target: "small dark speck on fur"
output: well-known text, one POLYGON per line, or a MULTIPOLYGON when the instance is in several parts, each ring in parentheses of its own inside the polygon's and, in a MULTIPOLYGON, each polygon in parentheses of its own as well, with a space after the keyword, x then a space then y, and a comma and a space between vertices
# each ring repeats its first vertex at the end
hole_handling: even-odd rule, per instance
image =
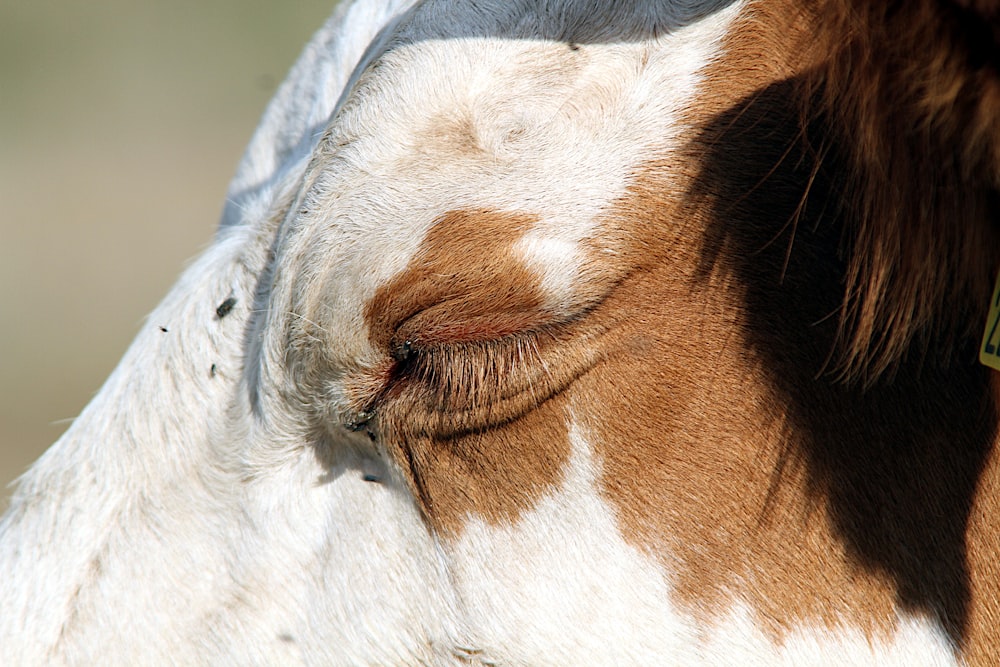
POLYGON ((227 297, 216 309, 216 314, 219 319, 222 319, 230 313, 237 302, 236 297, 227 297))
POLYGON ((168 332, 168 329, 165 327, 161 325, 159 328, 161 332, 166 333, 168 332))

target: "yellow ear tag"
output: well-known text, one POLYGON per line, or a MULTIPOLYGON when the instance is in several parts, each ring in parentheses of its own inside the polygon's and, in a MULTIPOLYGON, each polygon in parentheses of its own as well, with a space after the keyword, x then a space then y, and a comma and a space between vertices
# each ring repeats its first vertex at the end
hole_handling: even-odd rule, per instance
POLYGON ((981 363, 996 370, 1000 370, 1000 321, 1000 271, 998 273, 994 288, 989 312, 979 353, 979 359, 981 363))

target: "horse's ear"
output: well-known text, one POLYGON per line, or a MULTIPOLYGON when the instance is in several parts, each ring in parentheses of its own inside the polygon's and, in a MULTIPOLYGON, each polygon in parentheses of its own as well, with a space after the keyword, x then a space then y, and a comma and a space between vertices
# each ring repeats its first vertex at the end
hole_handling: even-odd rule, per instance
POLYGON ((220 227, 252 223, 277 195, 275 189, 291 171, 300 172, 321 137, 340 98, 371 49, 378 45, 376 36, 399 17, 409 3, 401 0, 376 4, 353 1, 342 2, 330 18, 309 42, 270 102, 230 182, 220 227))
POLYGON ((848 261, 842 328, 842 369, 847 377, 874 379, 905 354, 916 340, 936 346, 971 335, 982 325, 995 274, 1000 267, 1000 245, 997 190, 1000 185, 1000 0, 826 0, 817 3, 816 62, 822 63, 804 88, 809 115, 821 114, 850 171, 843 193, 848 261))

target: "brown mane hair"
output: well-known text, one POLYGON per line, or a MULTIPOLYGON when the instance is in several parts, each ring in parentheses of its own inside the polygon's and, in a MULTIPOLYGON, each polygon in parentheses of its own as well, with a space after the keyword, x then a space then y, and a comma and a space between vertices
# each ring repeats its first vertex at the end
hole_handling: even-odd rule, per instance
MULTIPOLYGON (((930 339, 949 341, 980 334, 986 315, 994 277, 1000 266, 1000 233, 997 216, 1000 168, 1000 3, 995 0, 825 0, 809 6, 817 25, 816 53, 828 53, 812 76, 802 77, 799 89, 808 120, 822 115, 849 169, 841 203, 847 213, 844 246, 847 263, 839 335, 839 373, 845 378, 870 383, 899 361, 915 342, 921 354, 930 339)), ((950 348, 938 351, 947 362, 950 348)))

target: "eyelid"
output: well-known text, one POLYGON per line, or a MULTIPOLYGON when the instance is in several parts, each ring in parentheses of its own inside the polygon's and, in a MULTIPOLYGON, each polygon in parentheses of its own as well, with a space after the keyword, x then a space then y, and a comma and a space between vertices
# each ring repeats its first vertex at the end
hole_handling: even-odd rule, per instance
POLYGON ((403 361, 395 361, 381 393, 370 407, 380 414, 379 423, 396 437, 423 436, 446 438, 489 428, 516 419, 560 392, 596 363, 600 355, 597 340, 602 333, 596 329, 582 330, 569 323, 525 331, 496 339, 426 346, 411 343, 409 356, 403 361))
POLYGON ((397 326, 391 338, 391 345, 393 356, 408 343, 423 348, 452 345, 459 345, 502 340, 509 337, 552 326, 554 318, 552 314, 536 307, 514 310, 464 315, 449 304, 445 303, 424 310, 410 317, 397 326))
POLYGON ((480 403, 485 397, 484 392, 493 391, 503 399, 522 390, 525 377, 535 374, 534 363, 544 364, 539 351, 539 333, 534 330, 497 338, 465 342, 417 346, 408 340, 401 348, 408 350, 404 358, 398 358, 393 381, 421 382, 436 393, 434 404, 437 409, 461 409, 480 403))

